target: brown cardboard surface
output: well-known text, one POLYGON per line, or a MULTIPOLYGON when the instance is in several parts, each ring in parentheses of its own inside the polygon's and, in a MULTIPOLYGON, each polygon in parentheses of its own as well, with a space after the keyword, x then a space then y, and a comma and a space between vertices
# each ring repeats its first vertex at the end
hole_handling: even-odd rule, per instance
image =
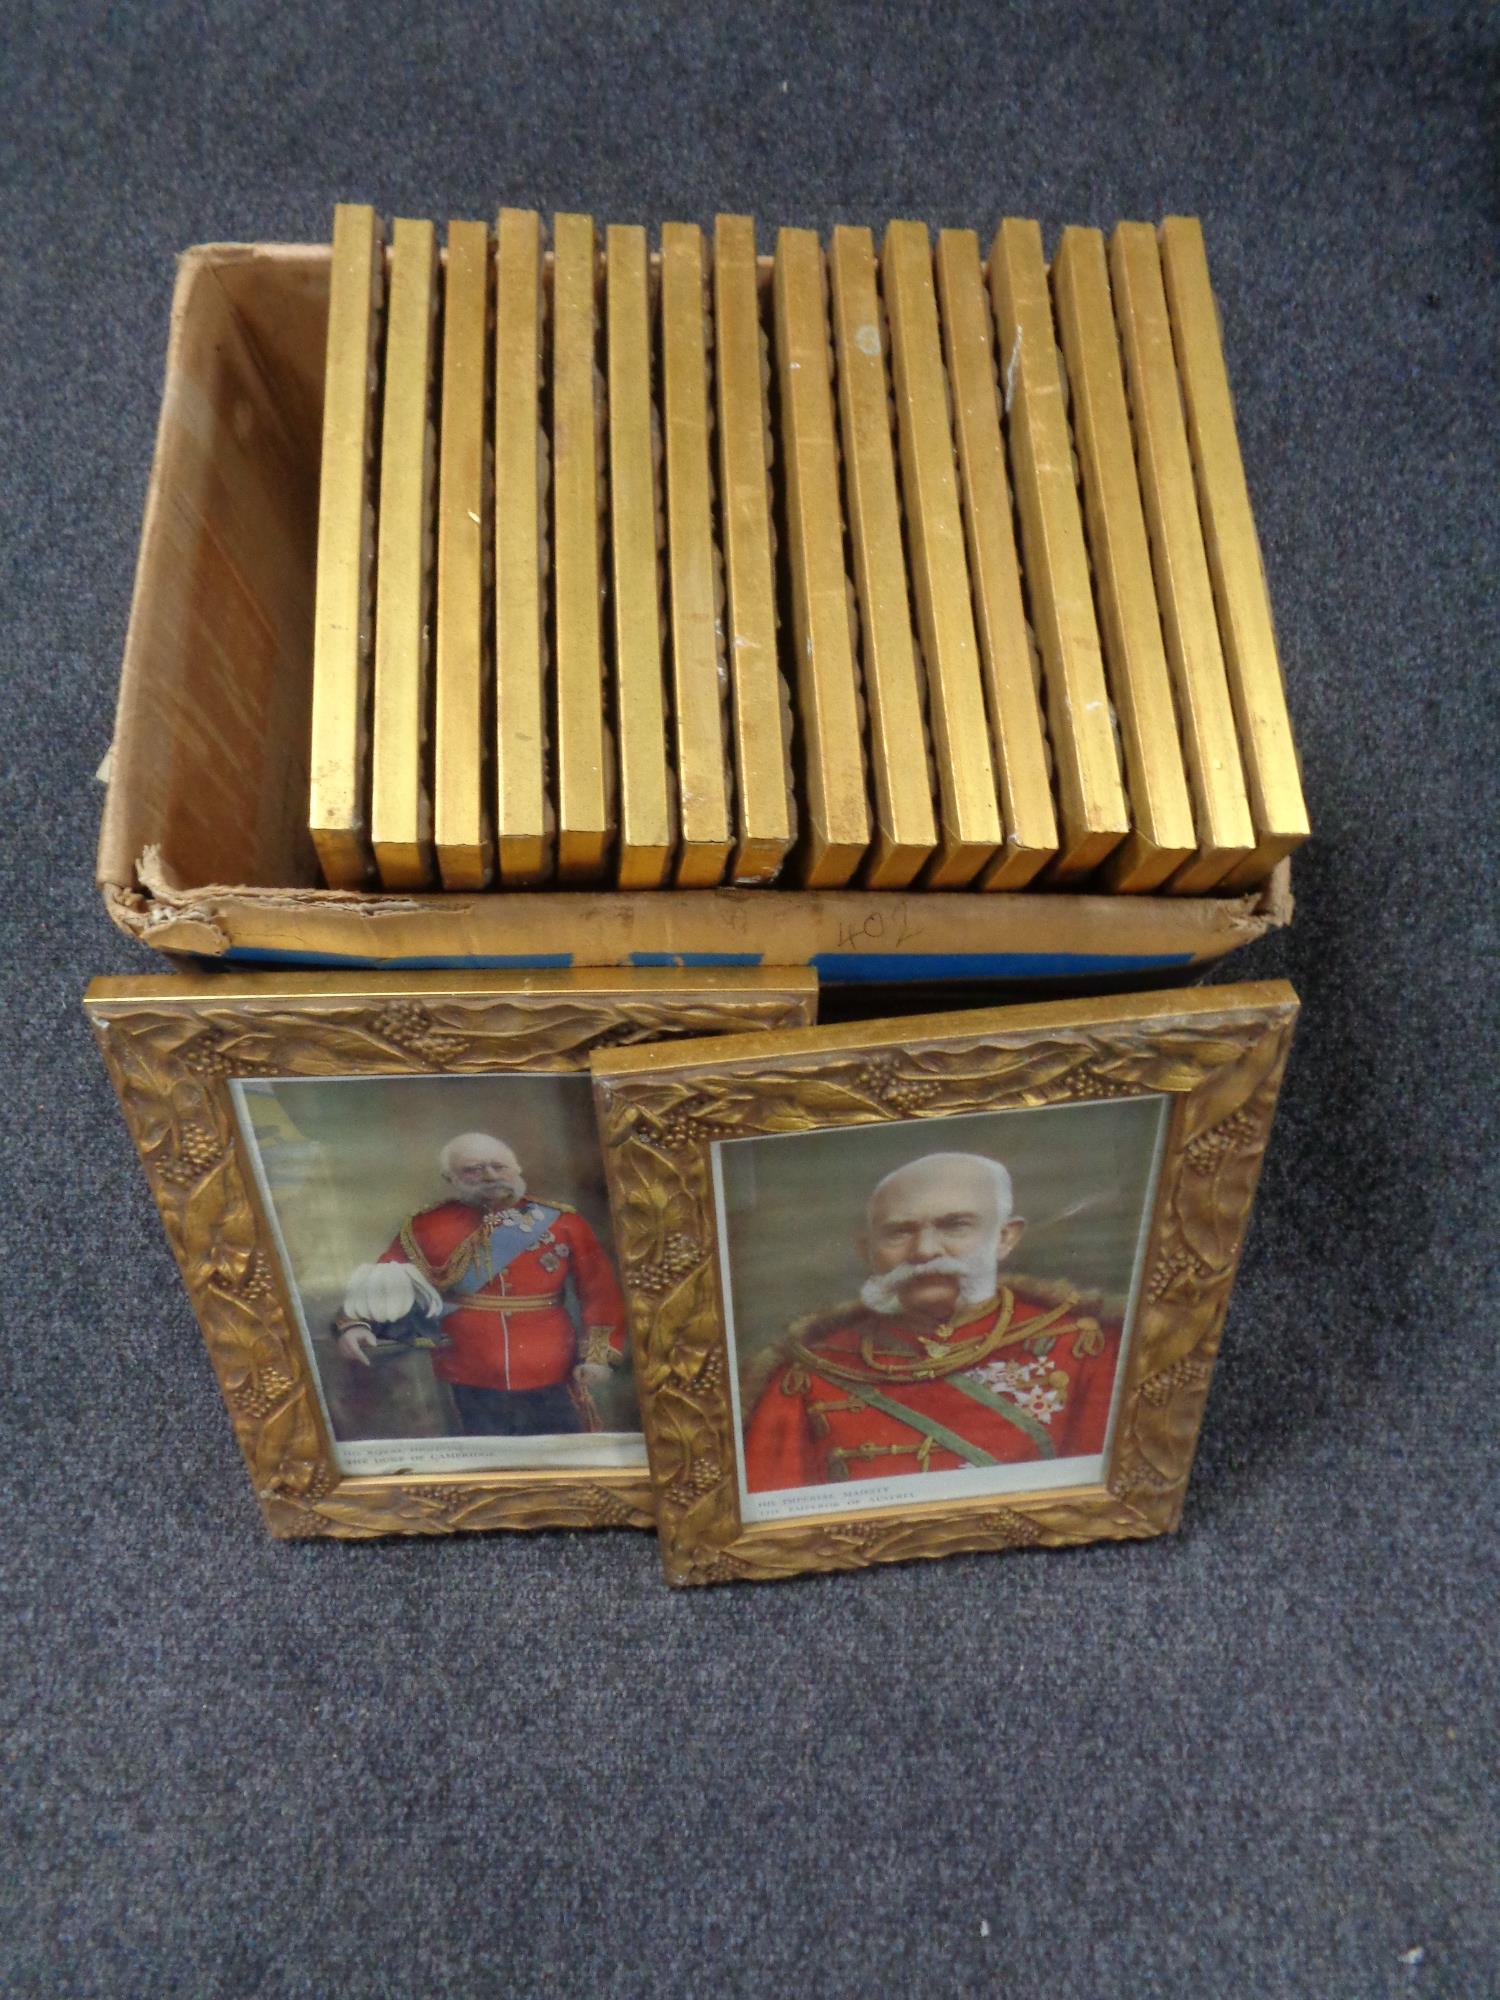
POLYGON ((692 891, 529 891, 404 895, 322 889, 305 824, 316 503, 328 246, 206 245, 184 254, 174 298, 164 394, 124 661, 97 875, 109 911, 121 928, 164 952, 226 956, 446 963, 816 962, 823 978, 1030 977, 1049 980, 1202 965, 1289 918, 1286 869, 1261 892, 1232 899, 753 888, 692 891))

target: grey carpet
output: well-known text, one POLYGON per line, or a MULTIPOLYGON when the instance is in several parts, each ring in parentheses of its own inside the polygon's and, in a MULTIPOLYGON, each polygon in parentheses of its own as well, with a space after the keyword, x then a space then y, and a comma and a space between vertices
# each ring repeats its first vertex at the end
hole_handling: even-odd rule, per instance
POLYGON ((3 1361, 6 1747, 0 1982, 20 1995, 786 1994, 1481 1995, 1496 1991, 1495 1284, 1495 804, 1496 47, 1484 8, 1054 8, 298 9, 225 0, 217 8, 11 6, 3 19, 0 402, 6 869, 3 1361), (1180 1536, 1154 1545, 921 1566, 776 1588, 669 1595, 646 1538, 573 1536, 349 1549, 266 1541, 185 1301, 76 1002, 87 974, 144 964, 108 926, 90 888, 91 846, 159 387, 173 254, 195 239, 319 236, 335 194, 419 214, 483 214, 501 200, 645 221, 736 207, 814 225, 903 213, 984 228, 1007 210, 1061 222, 1198 211, 1205 218, 1319 837, 1297 871, 1297 923, 1233 969, 1292 976, 1307 1007, 1180 1536))

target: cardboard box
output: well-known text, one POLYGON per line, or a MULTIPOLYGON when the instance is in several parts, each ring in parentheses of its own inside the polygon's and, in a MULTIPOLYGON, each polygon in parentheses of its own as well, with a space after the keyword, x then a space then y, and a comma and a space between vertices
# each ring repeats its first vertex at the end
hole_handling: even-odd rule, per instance
POLYGON ((306 824, 313 598, 323 368, 330 254, 327 246, 203 245, 183 255, 174 299, 163 402, 125 656, 98 862, 99 888, 121 929, 164 952, 238 963, 411 967, 812 964, 828 984, 976 979, 1048 986, 1183 979, 1290 918, 1291 897, 1285 864, 1262 892, 1233 899, 1045 893, 806 891, 772 888, 628 892, 546 891, 422 894, 334 891, 321 888, 306 824))

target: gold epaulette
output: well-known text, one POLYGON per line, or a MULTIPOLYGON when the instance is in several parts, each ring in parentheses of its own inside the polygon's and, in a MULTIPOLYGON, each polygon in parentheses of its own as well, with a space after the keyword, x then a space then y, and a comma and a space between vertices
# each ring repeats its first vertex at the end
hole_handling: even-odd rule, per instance
POLYGON ((741 1375, 740 1390, 744 1409, 752 1411, 760 1397, 780 1371, 787 1370, 781 1386, 789 1396, 804 1393, 810 1386, 803 1363, 796 1357, 795 1348, 817 1332, 843 1323, 851 1313, 865 1310, 858 1300, 816 1311, 798 1318, 789 1324, 785 1335, 769 1344, 747 1362, 741 1375))
POLYGON ((1022 1302, 1049 1308, 1062 1303, 1100 1319, 1122 1319, 1126 1303, 1124 1299, 1097 1289, 1085 1289, 1068 1280, 1039 1278, 1023 1273, 1011 1273, 1002 1268, 1001 1279, 1022 1302))
POLYGON ((421 1249, 415 1234, 414 1225, 420 1216, 431 1211, 425 1210, 416 1212, 403 1221, 399 1231, 399 1241, 410 1262, 426 1276, 430 1282, 435 1282, 433 1271, 421 1249))
POLYGON ((795 1344, 805 1344, 822 1333, 841 1330, 857 1315, 869 1316, 869 1309, 857 1297, 802 1316, 789 1323, 783 1346, 789 1347, 795 1344))
POLYGON ((1073 1351, 1079 1359, 1091 1359, 1104 1349, 1103 1320, 1124 1321, 1124 1303, 1096 1290, 1085 1292, 1063 1279, 1038 1279, 1022 1274, 1013 1274, 1007 1281, 1020 1301, 1049 1309, 1062 1308, 1067 1316, 1063 1324, 1055 1322, 1037 1335, 1025 1335, 1025 1343, 1034 1353, 1046 1354, 1058 1338, 1072 1337, 1073 1351))
POLYGON ((435 1212, 430 1207, 410 1215, 400 1228, 399 1239, 411 1262, 440 1292, 453 1285, 467 1270, 474 1259, 483 1228, 482 1222, 460 1243, 441 1267, 432 1266, 421 1249, 416 1237, 414 1225, 422 1216, 435 1212))

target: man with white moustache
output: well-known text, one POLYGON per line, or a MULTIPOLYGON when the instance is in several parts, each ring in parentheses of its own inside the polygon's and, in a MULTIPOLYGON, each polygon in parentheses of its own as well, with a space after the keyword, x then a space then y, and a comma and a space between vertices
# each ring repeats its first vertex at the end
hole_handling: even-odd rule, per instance
POLYGON ((902 1166, 879 1181, 870 1198, 861 1248, 869 1273, 857 1300, 797 1322, 747 1425, 744 1442, 746 1485, 751 1492, 1099 1454, 1103 1448, 1121 1339, 1121 1322, 1098 1309, 1086 1314, 1076 1288, 1018 1278, 1004 1270, 1026 1226, 1015 1212, 1010 1173, 1000 1162, 977 1154, 936 1151, 902 1166))
POLYGON ((433 1349, 433 1374, 449 1385, 462 1430, 469 1435, 520 1436, 573 1433, 597 1427, 590 1395, 624 1359, 624 1303, 611 1260, 587 1222, 568 1203, 531 1197, 518 1156, 508 1143, 487 1133, 465 1133, 445 1144, 437 1160, 449 1197, 409 1217, 375 1264, 362 1265, 352 1274, 334 1331, 343 1358, 367 1366, 388 1340, 433 1349))

